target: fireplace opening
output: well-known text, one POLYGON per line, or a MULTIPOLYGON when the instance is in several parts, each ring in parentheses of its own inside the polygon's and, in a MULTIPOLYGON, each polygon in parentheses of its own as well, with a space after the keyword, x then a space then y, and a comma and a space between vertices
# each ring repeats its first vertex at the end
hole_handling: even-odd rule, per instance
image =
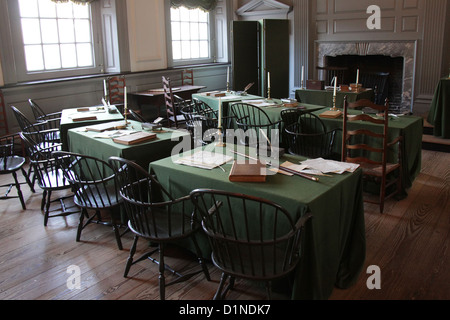
MULTIPOLYGON (((343 74, 339 84, 348 84, 356 82, 357 72, 359 68, 359 82, 365 88, 377 86, 376 90, 376 103, 383 104, 388 97, 391 111, 400 110, 402 102, 403 91, 404 57, 393 57, 381 55, 339 55, 337 56, 324 56, 325 67, 337 67, 347 69, 343 74), (383 84, 383 77, 386 80, 384 86, 383 84), (379 89, 378 86, 384 87, 379 89)), ((329 81, 328 78, 323 80, 329 81)), ((330 86, 330 83, 325 84, 330 86)))

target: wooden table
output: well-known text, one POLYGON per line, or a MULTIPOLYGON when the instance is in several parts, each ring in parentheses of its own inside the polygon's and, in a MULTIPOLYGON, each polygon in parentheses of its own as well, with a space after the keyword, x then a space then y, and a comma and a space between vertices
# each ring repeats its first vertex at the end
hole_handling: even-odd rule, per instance
MULTIPOLYGON (((292 299, 328 299, 334 287, 347 288, 354 284, 358 278, 364 264, 366 244, 362 187, 362 172, 359 168, 353 173, 323 177, 318 183, 296 176, 289 177, 281 174, 269 175, 264 183, 245 182, 230 182, 228 176, 232 165, 232 161, 222 166, 226 172, 218 168, 210 170, 197 168, 174 163, 172 158, 166 158, 150 163, 149 170, 175 198, 187 194, 192 190, 198 188, 209 188, 243 193, 268 199, 285 207, 291 214, 295 221, 310 210, 313 215, 311 222, 306 228, 301 262, 287 282, 277 283, 281 287, 289 281, 292 299)), ((210 249, 205 235, 199 233, 199 239, 204 257, 210 257, 210 249)), ((228 155, 237 156, 226 150, 235 147, 228 144, 226 148, 210 145, 202 149, 217 152, 224 152, 228 155)), ((306 158, 286 155, 279 160, 297 163, 306 158)), ((190 248, 187 242, 183 246, 190 248)))
POLYGON ((434 136, 446 139, 450 139, 450 78, 444 78, 440 80, 435 92, 427 119, 429 123, 434 126, 434 136))
POLYGON ((60 127, 61 142, 63 146, 63 150, 68 150, 67 133, 69 129, 80 127, 92 124, 97 124, 121 120, 124 118, 120 112, 116 109, 118 113, 110 113, 103 109, 102 110, 103 106, 92 106, 94 107, 89 107, 90 111, 86 111, 80 112, 77 111, 78 108, 68 109, 64 109, 61 116, 60 127), (73 117, 79 117, 82 116, 94 116, 97 118, 94 120, 72 121, 73 117))
MULTIPOLYGON (((160 117, 161 115, 165 116, 165 108, 163 113, 161 113, 161 109, 164 105, 164 89, 151 89, 143 91, 135 92, 128 92, 127 94, 130 100, 132 106, 136 106, 142 111, 143 105, 149 105, 152 107, 156 108, 157 117, 160 117)), ((174 95, 177 95, 184 99, 191 99, 192 94, 196 93, 202 89, 206 88, 206 86, 183 85, 185 86, 181 86, 173 87, 172 90, 174 95)))

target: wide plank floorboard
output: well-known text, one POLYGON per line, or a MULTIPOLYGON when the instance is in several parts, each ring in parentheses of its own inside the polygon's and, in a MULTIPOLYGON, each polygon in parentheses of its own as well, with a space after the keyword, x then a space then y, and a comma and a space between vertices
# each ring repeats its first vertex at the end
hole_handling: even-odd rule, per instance
MULTIPOLYGON (((75 241, 79 215, 51 218, 46 228, 43 224, 43 215, 40 209, 42 192, 38 187, 33 195, 25 184, 22 188, 28 209, 23 211, 17 198, 1 202, 0 217, 2 223, 0 229, 0 299, 5 300, 159 300, 158 266, 150 261, 143 261, 133 266, 127 278, 123 277, 124 268, 133 239, 133 234, 127 233, 122 237, 124 250, 118 250, 112 229, 102 225, 90 225, 83 231, 81 242, 75 241), (79 266, 81 273, 81 288, 72 290, 68 288, 67 282, 70 276, 68 269, 72 265, 79 266)), ((450 300, 450 275, 448 271, 450 264, 450 154, 424 150, 421 172, 408 192, 408 197, 402 201, 388 200, 384 214, 380 214, 376 205, 365 204, 367 250, 365 266, 358 280, 351 288, 343 290, 336 288, 329 299, 334 300, 450 300), (368 289, 366 282, 370 275, 365 271, 373 264, 381 269, 381 289, 368 289)), ((186 282, 166 287, 166 300, 212 300, 222 274, 208 261, 212 281, 207 282, 202 272, 186 282)), ((256 300, 265 299, 265 288, 246 281, 237 281, 235 289, 226 297, 231 300, 256 300)), ((175 247, 170 247, 167 262, 173 267, 182 269, 196 266, 196 260, 175 247)), ((140 240, 137 256, 149 249, 146 241, 140 240)), ((0 184, 11 182, 9 176, 0 176, 0 184)), ((289 299, 286 295, 274 293, 273 299, 289 299)), ((168 272, 166 276, 169 281, 172 277, 168 272)))

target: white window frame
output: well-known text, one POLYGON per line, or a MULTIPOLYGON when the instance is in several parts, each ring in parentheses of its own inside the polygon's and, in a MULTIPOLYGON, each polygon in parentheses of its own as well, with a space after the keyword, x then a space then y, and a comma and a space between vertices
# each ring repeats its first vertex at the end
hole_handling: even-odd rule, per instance
MULTIPOLYGON (((67 69, 61 69, 38 71, 28 71, 26 65, 23 38, 18 0, 9 0, 7 5, 10 31, 9 40, 12 46, 5 55, 9 56, 14 62, 14 68, 5 76, 9 79, 8 83, 14 83, 53 79, 96 74, 100 73, 103 63, 103 50, 100 39, 101 35, 101 19, 99 1, 94 2, 90 4, 92 21, 93 63, 93 67, 83 67, 67 69)), ((5 33, 1 35, 5 39, 5 33)), ((8 60, 4 58, 3 61, 8 60)))
POLYGON ((167 58, 169 67, 173 67, 193 65, 203 64, 216 62, 216 49, 215 42, 216 44, 215 27, 215 15, 214 11, 209 11, 209 19, 208 23, 209 27, 209 45, 210 57, 206 59, 202 58, 198 59, 198 58, 193 59, 173 60, 172 39, 171 12, 170 13, 171 6, 168 0, 165 8, 166 12, 166 23, 167 51, 167 58))

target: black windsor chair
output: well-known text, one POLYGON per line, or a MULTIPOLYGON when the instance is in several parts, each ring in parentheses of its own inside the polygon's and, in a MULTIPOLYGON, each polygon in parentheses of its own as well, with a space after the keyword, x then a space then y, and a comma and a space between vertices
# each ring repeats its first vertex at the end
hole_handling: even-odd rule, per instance
POLYGON ((165 300, 165 288, 170 285, 184 281, 197 274, 203 272, 209 282, 210 278, 206 265, 203 261, 200 249, 194 236, 200 225, 193 215, 193 206, 190 200, 189 195, 175 199, 164 189, 154 177, 134 162, 118 157, 110 157, 109 162, 115 169, 121 196, 124 200, 124 204, 129 220, 128 224, 129 228, 135 235, 133 244, 130 250, 130 254, 125 268, 124 277, 128 276, 131 266, 140 261, 148 259, 159 265, 159 279, 160 299, 165 300), (192 269, 183 274, 170 268, 164 261, 166 244, 177 240, 189 238, 193 241, 196 251, 197 259, 201 267, 197 270, 192 269), (158 245, 156 248, 134 260, 137 244, 140 237, 158 245), (176 278, 166 283, 165 270, 170 271, 176 278), (155 252, 159 252, 159 259, 157 260, 151 257, 155 252))
POLYGON ((212 248, 212 260, 214 264, 222 273, 221 280, 214 299, 224 299, 228 291, 234 287, 235 278, 242 278, 266 283, 267 295, 271 300, 271 282, 289 275, 296 267, 301 257, 301 240, 306 221, 310 219, 312 215, 307 213, 297 221, 293 220, 290 214, 281 206, 266 199, 224 191, 205 189, 192 190, 190 196, 202 220, 202 228, 209 238, 212 248), (228 277, 230 281, 225 288, 228 277))

